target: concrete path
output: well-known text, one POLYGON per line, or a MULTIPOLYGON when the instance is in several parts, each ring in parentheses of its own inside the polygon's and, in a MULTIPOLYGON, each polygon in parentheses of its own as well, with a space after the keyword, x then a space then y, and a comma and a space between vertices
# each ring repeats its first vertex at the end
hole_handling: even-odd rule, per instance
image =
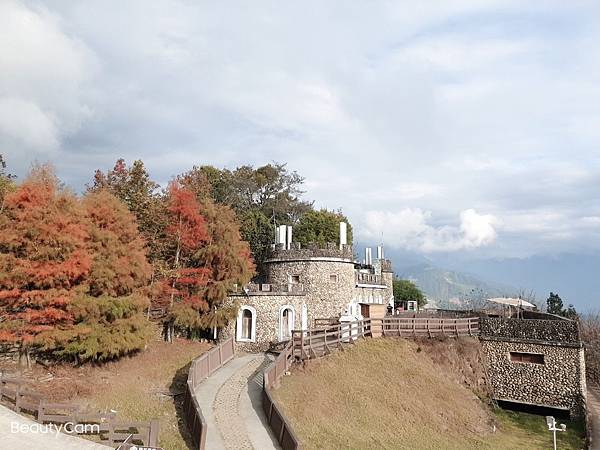
POLYGON ((263 450, 278 449, 277 443, 265 426, 265 419, 262 410, 262 402, 261 398, 262 390, 262 370, 270 361, 262 354, 236 357, 200 384, 195 393, 208 426, 206 448, 212 450, 247 449, 263 450))
POLYGON ((4 406, 0 406, 0 448, 14 450, 35 450, 39 449, 48 450, 109 450, 112 448, 77 437, 61 433, 56 433, 54 429, 47 433, 42 433, 39 428, 41 424, 15 413, 4 406))
POLYGON ((600 450, 600 387, 596 386, 588 385, 587 398, 588 413, 591 414, 591 424, 592 428, 591 433, 591 441, 590 450, 600 450))

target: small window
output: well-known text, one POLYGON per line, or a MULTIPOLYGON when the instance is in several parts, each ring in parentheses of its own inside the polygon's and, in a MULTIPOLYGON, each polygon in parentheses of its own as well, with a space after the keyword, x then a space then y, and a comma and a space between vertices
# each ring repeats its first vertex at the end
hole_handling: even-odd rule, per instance
POLYGON ((330 277, 329 275, 330 282, 334 282, 337 283, 338 281, 338 275, 336 274, 330 274, 330 277))
POLYGON ((545 363, 543 354, 530 353, 518 352, 510 352, 510 362, 539 364, 542 365, 545 363))
POLYGON ((290 278, 290 283, 293 284, 299 284, 300 282, 300 275, 291 275, 290 278))

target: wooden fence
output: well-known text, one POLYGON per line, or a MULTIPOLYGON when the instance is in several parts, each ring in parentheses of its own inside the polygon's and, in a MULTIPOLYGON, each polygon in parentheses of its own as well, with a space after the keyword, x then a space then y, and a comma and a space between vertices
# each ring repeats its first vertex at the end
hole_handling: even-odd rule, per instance
POLYGON ((200 383, 234 357, 234 341, 232 336, 222 343, 208 352, 193 360, 190 366, 184 396, 184 416, 193 440, 195 448, 201 450, 205 449, 207 429, 207 425, 195 395, 195 390, 200 383))
MULTIPOLYGON (((130 442, 145 446, 158 446, 159 423, 157 419, 149 422, 124 422, 118 420, 115 413, 84 410, 81 405, 70 402, 49 402, 41 395, 29 389, 29 383, 20 378, 1 376, 0 381, 0 403, 20 414, 27 413, 34 417, 39 423, 70 424, 83 424, 98 425, 100 441, 113 446, 120 444, 131 435, 130 442)), ((94 429, 87 426, 88 431, 94 429)))
POLYGON ((302 331, 296 330, 292 332, 292 352, 293 356, 303 360, 322 356, 337 348, 341 348, 344 343, 349 343, 366 336, 376 337, 387 336, 394 336, 407 338, 444 336, 448 337, 473 336, 479 334, 479 318, 406 318, 386 317, 377 319, 373 318, 360 321, 321 326, 316 328, 302 331))
POLYGON ((289 422, 272 396, 271 390, 279 385, 280 378, 287 372, 294 360, 293 347, 292 341, 290 341, 274 361, 265 370, 263 374, 263 385, 262 402, 267 421, 273 433, 283 450, 294 450, 300 448, 300 442, 296 437, 289 422))

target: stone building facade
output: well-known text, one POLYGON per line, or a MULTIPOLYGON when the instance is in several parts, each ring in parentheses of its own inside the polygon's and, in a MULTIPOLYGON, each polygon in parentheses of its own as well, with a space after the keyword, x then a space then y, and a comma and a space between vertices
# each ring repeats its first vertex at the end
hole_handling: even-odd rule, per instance
POLYGON ((584 350, 579 334, 577 322, 550 315, 543 316, 537 313, 534 318, 528 318, 525 312, 525 318, 482 318, 480 325, 480 338, 487 360, 488 372, 494 399, 500 401, 553 408, 568 411, 571 417, 581 418, 585 412, 586 387, 584 350))
POLYGON ((360 304, 386 304, 393 300, 392 280, 393 276, 391 262, 384 259, 382 247, 378 248, 377 258, 373 261, 368 256, 362 264, 355 260, 352 246, 329 244, 323 247, 313 246, 302 248, 299 243, 288 242, 275 245, 270 258, 266 262, 266 276, 262 283, 252 283, 231 294, 228 300, 239 304, 238 319, 225 330, 225 334, 235 336, 237 349, 249 351, 262 351, 279 342, 289 340, 292 331, 314 327, 315 319, 326 318, 346 318, 360 321, 360 304))

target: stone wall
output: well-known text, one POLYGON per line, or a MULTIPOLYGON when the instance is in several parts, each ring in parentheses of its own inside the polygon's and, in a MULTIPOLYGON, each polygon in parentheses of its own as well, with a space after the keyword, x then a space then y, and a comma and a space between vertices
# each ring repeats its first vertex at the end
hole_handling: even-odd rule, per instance
POLYGON ((572 417, 583 417, 585 409, 585 369, 583 347, 549 345, 540 343, 510 342, 505 342, 497 340, 486 340, 485 337, 480 337, 487 361, 488 373, 493 392, 493 399, 518 402, 529 404, 568 409, 572 417), (510 352, 544 354, 544 364, 540 364, 511 361, 510 352))
POLYGON ((580 340, 578 326, 577 322, 569 320, 518 319, 490 318, 482 318, 480 325, 480 335, 490 338, 494 338, 507 340, 525 340, 529 342, 551 342, 563 345, 573 345, 580 346, 580 340))
POLYGON ((289 282, 289 277, 294 275, 299 277, 299 282, 304 286, 305 300, 308 310, 308 322, 311 327, 315 318, 326 318, 339 316, 353 298, 355 283, 354 265, 352 261, 328 261, 312 260, 276 262, 267 264, 267 272, 272 283, 282 283, 289 282), (335 281, 331 279, 332 274, 336 276, 335 281))
MULTIPOLYGON (((300 328, 302 305, 305 300, 305 295, 283 294, 278 295, 233 295, 229 297, 229 302, 238 302, 240 306, 251 306, 255 308, 256 312, 256 337, 255 342, 235 342, 236 350, 254 352, 267 350, 274 343, 278 341, 279 325, 279 317, 280 307, 287 305, 292 306, 295 312, 295 320, 296 328, 300 328)), ((224 338, 231 336, 236 337, 236 322, 234 319, 224 331, 224 338)))
POLYGON ((338 245, 331 243, 321 247, 314 245, 309 245, 305 247, 301 247, 299 243, 292 243, 291 249, 285 249, 280 243, 273 249, 271 257, 268 261, 279 260, 304 260, 312 258, 335 258, 353 260, 353 249, 351 245, 344 245, 341 249, 338 245))

